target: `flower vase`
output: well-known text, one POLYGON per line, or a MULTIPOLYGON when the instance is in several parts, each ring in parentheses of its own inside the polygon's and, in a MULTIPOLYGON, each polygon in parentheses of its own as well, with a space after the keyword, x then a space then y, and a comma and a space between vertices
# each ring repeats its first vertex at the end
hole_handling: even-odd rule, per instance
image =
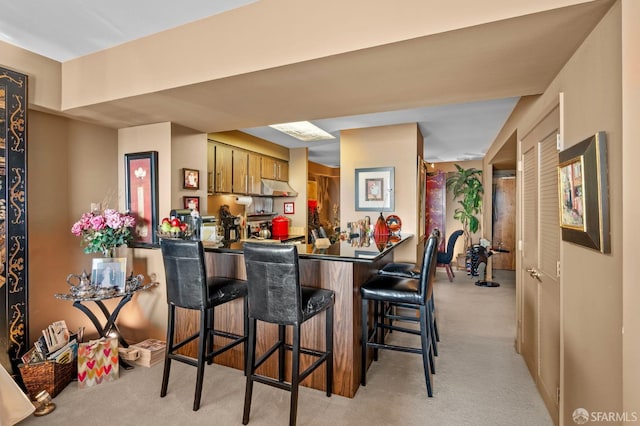
POLYGON ((111 248, 105 249, 102 251, 104 259, 105 258, 116 258, 117 256, 117 247, 113 247, 111 248))

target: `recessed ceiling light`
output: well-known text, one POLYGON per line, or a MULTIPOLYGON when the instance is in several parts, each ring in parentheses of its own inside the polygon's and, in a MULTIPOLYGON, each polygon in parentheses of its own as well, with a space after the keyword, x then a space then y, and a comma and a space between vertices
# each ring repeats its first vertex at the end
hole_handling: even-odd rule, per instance
POLYGON ((270 125, 269 127, 273 128, 293 137, 306 142, 331 139, 335 139, 334 136, 311 123, 307 121, 285 123, 270 125))

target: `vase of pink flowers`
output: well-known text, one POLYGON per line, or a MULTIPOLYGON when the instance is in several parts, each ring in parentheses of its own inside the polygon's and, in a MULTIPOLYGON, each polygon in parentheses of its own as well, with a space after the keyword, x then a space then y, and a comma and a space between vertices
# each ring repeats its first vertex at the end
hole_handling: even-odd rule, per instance
POLYGON ((118 246, 131 244, 133 237, 133 229, 135 225, 135 218, 127 213, 121 213, 114 209, 105 209, 103 212, 95 211, 84 213, 80 219, 72 226, 71 231, 74 235, 81 237, 81 244, 84 245, 84 253, 101 253, 106 257, 114 257, 114 251, 118 246))

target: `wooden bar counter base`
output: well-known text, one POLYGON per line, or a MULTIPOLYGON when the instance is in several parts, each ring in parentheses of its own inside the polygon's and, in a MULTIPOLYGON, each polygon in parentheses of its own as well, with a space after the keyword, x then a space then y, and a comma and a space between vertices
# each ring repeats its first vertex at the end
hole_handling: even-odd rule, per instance
MULTIPOLYGON (((334 364, 333 393, 350 398, 354 397, 360 383, 360 353, 361 319, 360 286, 387 263, 392 262, 394 248, 414 237, 407 235, 392 243, 380 244, 381 252, 372 237, 369 241, 356 240, 336 242, 326 249, 315 249, 312 245, 298 244, 301 285, 333 290, 335 294, 334 341, 334 364)), ((242 252, 242 242, 227 244, 205 244, 205 257, 208 273, 212 275, 246 279, 244 260, 242 252)), ((243 324, 242 300, 237 300, 216 308, 214 321, 216 329, 242 334, 243 324)), ((324 349, 324 313, 302 324, 302 347, 324 349)), ((195 333, 199 325, 198 315, 192 311, 178 309, 177 318, 176 339, 195 333)), ((265 352, 277 339, 277 329, 275 325, 258 322, 257 357, 265 352)), ((243 347, 240 345, 214 359, 216 363, 242 370, 244 360, 243 347)), ((305 386, 324 390, 324 368, 320 368, 301 383, 305 386)), ((258 373, 277 378, 277 356, 273 356, 258 369, 258 373)), ((196 358, 197 344, 194 340, 180 352, 196 358)), ((309 366, 315 358, 301 354, 301 371, 309 366)), ((225 339, 217 337, 214 344, 221 347, 225 339)), ((290 330, 287 330, 287 342, 291 343, 290 330)), ((291 354, 287 351, 287 363, 291 362, 291 354)))

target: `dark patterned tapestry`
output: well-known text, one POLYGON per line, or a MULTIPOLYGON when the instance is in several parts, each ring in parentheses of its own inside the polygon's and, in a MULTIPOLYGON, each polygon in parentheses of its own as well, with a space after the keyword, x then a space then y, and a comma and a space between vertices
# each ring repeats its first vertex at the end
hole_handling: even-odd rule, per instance
POLYGON ((0 261, 0 362, 9 371, 17 372, 17 364, 21 356, 28 348, 27 281, 27 231, 26 208, 26 144, 27 76, 0 67, 0 261))

